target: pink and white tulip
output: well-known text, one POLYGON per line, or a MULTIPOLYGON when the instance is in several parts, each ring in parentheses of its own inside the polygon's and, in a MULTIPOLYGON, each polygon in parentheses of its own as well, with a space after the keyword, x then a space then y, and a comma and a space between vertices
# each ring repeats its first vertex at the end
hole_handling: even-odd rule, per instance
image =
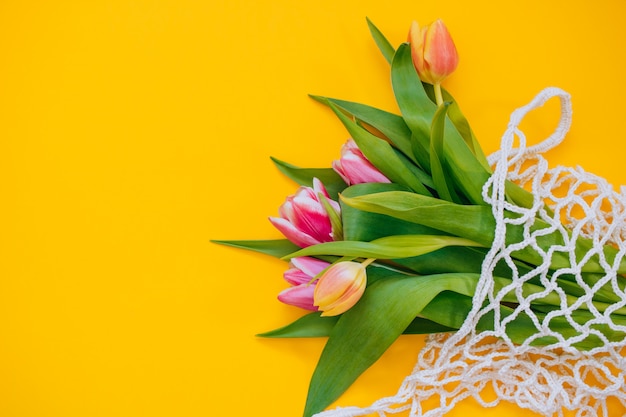
POLYGON ((459 59, 457 51, 453 41, 445 25, 440 19, 428 26, 420 28, 418 22, 412 22, 408 37, 410 44, 412 59, 419 76, 422 81, 432 84, 439 84, 456 69, 459 59))
POLYGON ((299 257, 291 259, 290 264, 291 268, 284 272, 284 279, 292 285, 292 286, 279 293, 278 298, 283 303, 313 311, 317 311, 319 307, 313 306, 315 286, 317 281, 316 276, 329 266, 329 263, 310 257, 299 257))
POLYGON ((388 183, 391 181, 384 175, 366 158, 353 139, 349 139, 343 146, 341 150, 341 159, 332 162, 333 169, 337 172, 348 185, 367 183, 388 183))
POLYGON ((315 287, 314 296, 314 305, 318 307, 322 312, 322 316, 335 316, 343 313, 355 305, 365 291, 367 280, 366 267, 373 259, 362 263, 347 261, 338 262, 329 267, 319 279, 315 287))
POLYGON ((324 196, 336 212, 340 213, 340 207, 338 203, 330 199, 328 192, 318 179, 313 179, 313 188, 301 186, 294 195, 287 197, 286 201, 279 208, 279 217, 269 217, 270 222, 289 240, 300 247, 306 247, 325 242, 333 241, 333 232, 330 218, 321 200, 320 195, 324 196))

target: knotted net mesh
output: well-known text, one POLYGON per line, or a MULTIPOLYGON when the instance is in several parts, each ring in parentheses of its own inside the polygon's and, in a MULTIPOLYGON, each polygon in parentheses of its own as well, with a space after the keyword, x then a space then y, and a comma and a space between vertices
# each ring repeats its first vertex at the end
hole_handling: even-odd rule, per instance
POLYGON ((452 334, 430 336, 411 374, 403 382, 396 395, 381 399, 368 407, 340 408, 319 413, 317 417, 385 416, 402 412, 412 417, 442 416, 465 398, 472 397, 485 407, 495 406, 503 400, 547 416, 561 416, 565 410, 573 410, 576 416, 606 416, 617 407, 626 411, 626 361, 621 354, 626 343, 622 338, 606 339, 607 332, 626 332, 626 326, 613 320, 611 314, 625 306, 624 277, 616 272, 626 250, 626 198, 623 192, 616 192, 608 182, 579 168, 558 167, 550 169, 542 154, 562 142, 571 122, 571 106, 569 94, 557 88, 546 88, 527 105, 513 112, 499 150, 488 158, 495 172, 483 188, 483 198, 491 205, 496 221, 495 240, 483 263, 481 277, 473 299, 473 308, 459 331, 452 334), (556 131, 539 145, 529 146, 519 124, 528 112, 541 106, 550 98, 559 98, 561 105, 561 119, 556 131), (531 189, 534 199, 532 207, 523 208, 510 204, 505 197, 505 185, 508 180, 531 189), (510 338, 511 324, 520 315, 526 316, 534 325, 533 334, 520 344, 513 343, 510 338), (530 246, 541 255, 542 262, 530 270, 519 269, 511 254, 530 246), (529 308, 531 300, 555 293, 561 300, 560 306, 538 315, 529 308), (504 288, 495 285, 492 272, 498 262, 505 262, 513 269, 513 282, 504 288), (593 283, 583 279, 581 268, 592 256, 598 259, 603 271, 595 275, 593 283), (579 297, 568 300, 559 283, 565 276, 585 290, 579 297), (544 233, 558 231, 563 237, 563 244, 542 249, 537 242, 544 233), (622 301, 610 303, 599 309, 592 300, 608 288, 622 301), (501 315, 498 306, 504 294, 517 293, 517 303, 513 304, 509 315, 501 315), (524 225, 524 239, 507 243, 507 224, 524 225), (548 268, 555 253, 570 256, 570 265, 556 270, 548 268), (539 294, 523 295, 522 284, 539 280, 544 288, 539 294), (575 255, 574 248, 579 237, 590 238, 593 243, 584 254, 575 255), (612 244, 619 250, 614 259, 607 259, 602 249, 605 244, 612 244), (492 331, 477 331, 479 320, 493 319, 492 331), (582 351, 577 347, 592 338, 596 347, 582 351), (555 323, 565 323, 572 332, 555 331, 555 323), (532 227, 538 218, 548 226, 538 229, 532 227), (581 309, 589 317, 585 320, 578 319, 581 309), (428 399, 428 408, 422 404, 428 399))

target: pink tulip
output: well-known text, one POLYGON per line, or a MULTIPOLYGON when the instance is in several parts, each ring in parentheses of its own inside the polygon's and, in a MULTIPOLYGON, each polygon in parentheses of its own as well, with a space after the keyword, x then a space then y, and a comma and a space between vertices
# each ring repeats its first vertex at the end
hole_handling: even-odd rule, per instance
POLYGON ((349 139, 343 146, 341 150, 341 159, 332 162, 332 168, 341 176, 348 185, 367 183, 388 183, 391 181, 379 171, 364 155, 353 140, 349 139))
POLYGON ((370 259, 362 263, 347 261, 338 262, 329 267, 319 279, 315 287, 314 298, 314 305, 318 307, 323 312, 321 316, 333 316, 341 314, 354 306, 364 293, 367 281, 366 270, 366 266, 374 259, 370 259))
POLYGON ((297 257, 290 260, 290 269, 284 272, 284 277, 286 281, 295 286, 300 284, 309 283, 320 273, 330 265, 330 263, 311 257, 297 257))
POLYGON ((284 272, 284 279, 293 286, 286 289, 279 293, 278 298, 283 303, 313 311, 318 311, 317 307, 313 305, 315 285, 317 281, 316 276, 329 266, 329 263, 310 257, 297 257, 291 259, 290 264, 291 268, 284 272))
POLYGON ((430 25, 422 28, 414 21, 411 26, 408 37, 410 44, 413 63, 422 81, 432 84, 439 84, 456 69, 459 59, 457 51, 453 41, 445 25, 440 19, 430 25))
POLYGON ((285 237, 298 246, 305 247, 325 242, 333 241, 332 225, 329 216, 320 199, 320 194, 325 197, 335 211, 339 214, 340 208, 338 203, 330 199, 328 192, 318 179, 314 179, 312 187, 300 187, 296 194, 289 196, 279 209, 279 217, 270 217, 269 219, 274 226, 282 232, 285 237))

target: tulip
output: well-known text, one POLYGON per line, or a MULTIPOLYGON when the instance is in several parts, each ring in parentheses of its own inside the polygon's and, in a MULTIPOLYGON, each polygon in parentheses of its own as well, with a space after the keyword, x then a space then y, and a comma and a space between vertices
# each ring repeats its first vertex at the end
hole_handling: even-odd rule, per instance
POLYGON ((410 43, 412 59, 415 67, 421 80, 434 85, 437 94, 438 92, 437 103, 442 104, 440 88, 440 83, 456 69, 459 59, 457 51, 453 41, 445 25, 440 19, 430 25, 423 28, 419 27, 418 23, 414 21, 411 26, 408 37, 410 43))
POLYGON ((314 296, 314 305, 318 307, 322 312, 321 316, 333 316, 341 314, 354 306, 364 293, 367 281, 366 270, 367 265, 375 260, 369 259, 362 263, 350 261, 343 261, 335 263, 326 270, 319 279, 315 287, 314 296))
POLYGON ((296 194, 289 196, 279 209, 279 217, 269 217, 270 222, 278 229, 293 243, 301 247, 306 247, 325 242, 333 241, 333 232, 330 217, 321 200, 322 196, 326 199, 332 208, 338 214, 340 210, 339 204, 331 199, 326 189, 318 179, 313 179, 313 187, 300 187, 296 194))
POLYGON ((367 183, 387 183, 391 182, 388 178, 381 173, 363 154, 353 139, 349 139, 343 146, 341 150, 341 159, 332 162, 332 168, 339 174, 348 185, 367 183))
POLYGON ((297 257, 290 260, 290 269, 284 272, 284 277, 292 286, 279 293, 278 298, 283 303, 313 311, 317 311, 318 307, 314 306, 314 293, 317 276, 325 269, 329 267, 330 263, 309 257, 297 257))

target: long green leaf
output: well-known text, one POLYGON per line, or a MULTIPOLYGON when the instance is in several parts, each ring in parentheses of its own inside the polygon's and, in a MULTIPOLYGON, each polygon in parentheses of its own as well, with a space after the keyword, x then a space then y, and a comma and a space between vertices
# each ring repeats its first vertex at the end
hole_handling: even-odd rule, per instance
POLYGON ((437 109, 437 105, 428 97, 415 70, 411 56, 411 52, 408 44, 404 43, 397 50, 393 58, 391 70, 392 85, 395 97, 403 117, 407 125, 413 133, 420 133, 422 134, 418 139, 427 147, 431 122, 437 109))
POLYGON ((256 336, 271 338, 299 338, 322 337, 328 337, 339 318, 339 316, 327 317, 321 317, 321 313, 315 312, 306 315, 287 325, 277 329, 259 334, 256 336))
POLYGON ((446 103, 439 107, 433 118, 431 129, 430 144, 430 157, 431 173, 435 189, 440 198, 447 201, 460 202, 459 198, 454 190, 454 184, 449 184, 450 177, 444 168, 444 152, 443 152, 445 120, 449 103, 446 103))
POLYGON ((276 240, 211 240, 212 243, 253 251, 280 258, 281 258, 301 248, 286 239, 280 239, 276 240))
POLYGON ((430 99, 426 93, 418 76, 413 66, 410 49, 407 44, 402 44, 397 50, 392 61, 391 72, 392 84, 395 97, 403 117, 407 125, 412 132, 413 148, 417 147, 421 152, 413 152, 422 167, 430 167, 430 161, 424 154, 429 148, 429 139, 431 122, 437 107, 430 99))
POLYGON ((377 27, 373 24, 369 18, 366 18, 369 29, 374 40, 383 55, 389 64, 391 63, 395 51, 392 45, 377 27))
POLYGON ((384 237, 370 242, 352 241, 339 241, 322 243, 304 248, 285 257, 287 260, 294 257, 328 255, 382 259, 395 259, 419 256, 449 246, 464 246, 481 247, 479 243, 466 239, 452 236, 430 235, 399 235, 384 237))
MULTIPOLYGON (((303 338, 328 337, 331 333, 340 316, 322 317, 317 311, 306 315, 287 325, 277 329, 259 334, 256 336, 266 338, 303 338)), ((449 332, 456 330, 456 329, 440 324, 426 318, 416 317, 403 332, 403 334, 427 334, 449 332)))

